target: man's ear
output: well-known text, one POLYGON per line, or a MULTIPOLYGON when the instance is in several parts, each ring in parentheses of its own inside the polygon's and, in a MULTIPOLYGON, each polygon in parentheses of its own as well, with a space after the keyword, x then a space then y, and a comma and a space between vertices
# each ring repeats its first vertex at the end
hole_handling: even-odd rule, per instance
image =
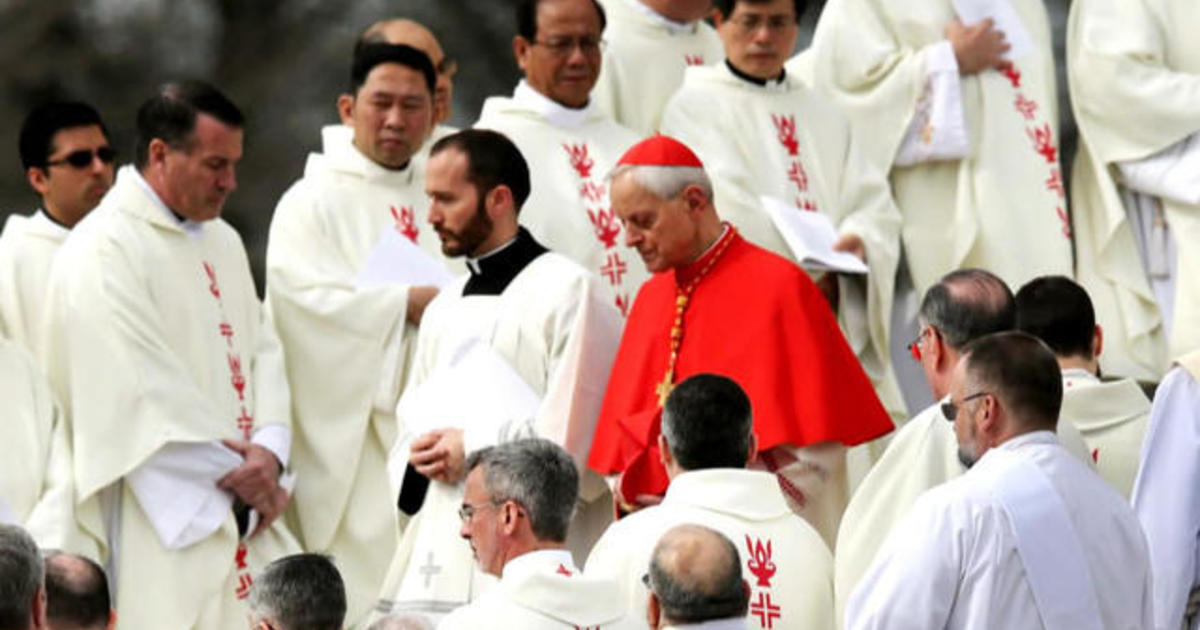
POLYGON ((31 614, 35 629, 39 629, 48 628, 47 613, 47 595, 44 585, 36 590, 31 603, 31 614))
POLYGON ((49 175, 48 171, 40 167, 30 167, 26 172, 27 181, 31 187, 41 196, 45 196, 49 191, 49 186, 48 179, 49 175))
POLYGON ((747 467, 758 459, 758 442, 757 435, 751 432, 749 451, 747 455, 747 467))
POLYGON ((109 614, 108 621, 106 626, 106 630, 114 630, 117 620, 117 614, 115 610, 110 609, 109 614))
POLYGON ((337 98, 336 107, 342 124, 349 126, 353 126, 353 110, 355 102, 355 97, 347 93, 343 93, 337 98))
POLYGON ((680 193, 686 204, 689 213, 695 213, 701 211, 705 206, 708 200, 708 196, 701 187, 694 185, 689 185, 680 193))
POLYGON ((647 617, 647 622, 650 628, 657 630, 661 624, 661 608, 656 595, 651 591, 648 596, 647 617))
POLYGON ((515 199, 510 188, 502 184, 496 186, 487 192, 485 196, 485 209, 489 218, 494 222, 499 220, 509 213, 515 214, 515 199))
POLYGON ((514 57, 519 67, 523 73, 527 71, 527 63, 526 59, 532 47, 532 43, 520 35, 513 36, 512 44, 514 57))
POLYGON ((1094 328, 1092 343, 1092 357, 1098 359, 1103 351, 1104 339, 1104 335, 1102 327, 1098 324, 1094 328))
POLYGON ((670 453, 669 446, 664 434, 660 433, 657 439, 657 443, 659 451, 659 455, 660 461, 665 469, 669 470, 673 462, 673 458, 670 453))

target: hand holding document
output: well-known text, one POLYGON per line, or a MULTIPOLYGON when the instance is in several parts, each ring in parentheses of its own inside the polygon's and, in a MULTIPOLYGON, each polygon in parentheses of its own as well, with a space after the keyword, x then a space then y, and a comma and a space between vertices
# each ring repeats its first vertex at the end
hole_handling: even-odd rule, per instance
POLYGON ((953 0, 954 9, 962 22, 967 25, 972 25, 989 18, 993 20, 995 29, 1003 33, 1011 48, 1003 57, 1009 61, 1016 61, 1035 49, 1032 38, 1009 0, 953 0))
POLYGON ((763 195, 760 201, 801 266, 807 270, 854 274, 865 274, 869 271, 865 263, 853 254, 832 250, 838 239, 838 235, 830 219, 824 214, 802 210, 778 198, 763 195))
POLYGON ((392 229, 385 229, 359 272, 356 282, 356 288, 369 288, 393 284, 401 284, 411 286, 435 286, 440 288, 452 281, 453 277, 446 269, 442 261, 431 256, 410 240, 392 229))

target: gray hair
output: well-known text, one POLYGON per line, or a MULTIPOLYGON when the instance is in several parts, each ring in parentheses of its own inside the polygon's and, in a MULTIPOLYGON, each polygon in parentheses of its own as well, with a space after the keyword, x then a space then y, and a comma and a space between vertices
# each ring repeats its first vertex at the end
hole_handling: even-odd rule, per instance
POLYGON ((578 493, 579 474, 571 457, 562 447, 546 439, 534 438, 514 441, 482 449, 471 454, 466 465, 467 473, 482 467, 484 486, 491 500, 497 504, 512 500, 527 510, 533 533, 540 541, 564 543, 578 493))
POLYGON ((926 292, 919 311, 919 320, 938 329, 949 348, 958 350, 970 342, 991 333, 1012 330, 1016 324, 1016 308, 1013 293, 1004 281, 992 273, 982 269, 969 268, 950 272, 926 292))
POLYGON ((691 624, 710 620, 746 616, 749 596, 744 586, 738 551, 732 542, 721 533, 705 526, 689 524, 677 526, 664 534, 653 550, 649 567, 650 586, 659 603, 664 619, 674 624, 691 624))
POLYGON ((638 165, 626 164, 615 167, 606 178, 610 182, 627 173, 635 183, 660 199, 665 200, 673 199, 689 186, 699 186, 709 200, 713 199, 713 189, 711 180, 703 168, 649 165, 638 165))
POLYGON ((337 569, 329 558, 319 554, 304 553, 283 557, 269 564, 253 583, 248 604, 255 620, 269 620, 280 630, 341 630, 346 612, 346 596, 343 581, 337 569))
POLYGON ((36 544, 27 532, 19 526, 0 524, 0 628, 25 628, 30 626, 32 621, 32 604, 39 590, 44 588, 44 565, 36 544))

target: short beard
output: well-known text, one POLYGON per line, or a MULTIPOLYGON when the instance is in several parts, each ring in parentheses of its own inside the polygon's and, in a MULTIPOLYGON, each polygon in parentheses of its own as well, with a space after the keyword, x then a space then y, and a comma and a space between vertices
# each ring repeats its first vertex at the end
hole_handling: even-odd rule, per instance
POLYGON ((476 250, 491 234, 493 230, 493 223, 486 211, 484 198, 480 195, 475 214, 467 224, 457 233, 450 233, 453 238, 452 242, 442 241, 442 253, 448 257, 453 257, 476 254, 476 250))

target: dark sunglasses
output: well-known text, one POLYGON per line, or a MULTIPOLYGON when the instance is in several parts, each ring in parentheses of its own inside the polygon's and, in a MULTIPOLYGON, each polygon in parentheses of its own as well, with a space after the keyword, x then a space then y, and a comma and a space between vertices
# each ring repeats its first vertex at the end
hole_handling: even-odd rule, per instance
POLYGON ((110 147, 105 146, 99 148, 94 151, 89 149, 83 149, 75 151, 60 159, 46 162, 46 166, 53 166, 65 164, 69 165, 74 168, 80 169, 85 168, 91 165, 94 159, 98 158, 102 163, 107 164, 113 163, 116 157, 116 151, 110 147))
POLYGON ((963 398, 961 402, 957 404, 953 402, 946 402, 941 404, 941 409, 944 416, 947 420, 953 422, 957 417, 959 409, 959 405, 963 404, 973 399, 989 395, 989 392, 981 391, 963 398))

